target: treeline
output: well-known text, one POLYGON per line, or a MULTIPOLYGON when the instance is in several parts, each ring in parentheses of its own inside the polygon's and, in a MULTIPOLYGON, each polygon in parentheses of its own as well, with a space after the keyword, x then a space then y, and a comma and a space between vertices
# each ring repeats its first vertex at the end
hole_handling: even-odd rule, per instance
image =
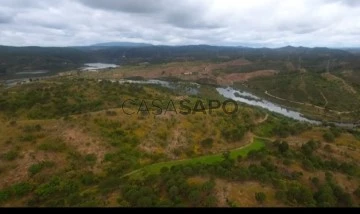
POLYGON ((85 62, 99 62, 121 64, 131 64, 143 62, 160 63, 175 61, 200 60, 210 60, 216 62, 240 58, 244 58, 254 62, 261 61, 265 61, 269 62, 278 61, 290 62, 296 66, 301 62, 302 67, 312 70, 321 72, 325 69, 328 59, 332 59, 332 68, 339 70, 341 69, 358 68, 359 64, 355 54, 341 50, 322 48, 288 47, 274 49, 264 48, 229 47, 202 45, 191 45, 187 46, 155 46, 133 47, 103 47, 99 48, 89 47, 18 47, 0 46, 0 73, 3 76, 12 75, 17 72, 23 71, 40 70, 44 70, 56 71, 81 67, 85 62), (345 61, 349 63, 341 63, 345 61))

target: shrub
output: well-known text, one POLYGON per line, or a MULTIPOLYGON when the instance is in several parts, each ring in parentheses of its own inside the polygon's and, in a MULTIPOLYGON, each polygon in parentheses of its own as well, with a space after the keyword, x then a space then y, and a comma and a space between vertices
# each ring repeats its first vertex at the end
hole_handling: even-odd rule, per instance
POLYGON ((207 148, 211 148, 213 144, 213 139, 211 138, 207 138, 203 140, 199 143, 204 147, 207 148))
POLYGON ((360 185, 353 193, 356 197, 360 198, 360 185))
POLYGON ((31 184, 23 182, 21 183, 19 183, 12 186, 12 188, 11 188, 15 196, 20 197, 24 196, 25 195, 26 195, 31 192, 32 188, 33 188, 31 184))
POLYGON ((85 157, 85 159, 87 162, 94 163, 96 162, 97 158, 95 154, 87 154, 85 157))
POLYGON ((11 196, 11 192, 8 190, 2 190, 4 191, 0 191, 0 204, 3 202, 7 201, 10 197, 11 196))
POLYGON ((32 176, 38 173, 45 168, 50 168, 54 166, 56 164, 53 162, 47 161, 43 161, 43 162, 31 165, 28 170, 31 176, 32 176))
POLYGON ((279 152, 284 153, 289 150, 289 146, 287 142, 283 141, 285 142, 281 142, 278 146, 278 148, 279 152))
POLYGON ((21 142, 29 142, 37 140, 36 139, 36 137, 34 135, 30 134, 25 134, 27 135, 20 136, 19 139, 21 142))
POLYGON ((263 203, 266 199, 266 197, 265 193, 261 192, 256 192, 255 194, 255 198, 259 203, 263 203))
POLYGON ((23 127, 23 131, 26 132, 37 132, 41 130, 42 129, 41 125, 37 124, 38 125, 27 125, 23 127))
POLYGON ((330 132, 328 131, 324 133, 323 136, 324 140, 327 142, 333 142, 335 140, 335 136, 330 132))
POLYGON ((55 140, 55 142, 45 142, 39 145, 38 148, 39 149, 44 151, 55 152, 60 152, 65 150, 66 149, 66 145, 62 142, 58 140, 55 140))
POLYGON ((18 152, 14 150, 12 150, 8 152, 2 155, 1 154, 1 159, 3 159, 9 161, 15 160, 18 156, 18 152))

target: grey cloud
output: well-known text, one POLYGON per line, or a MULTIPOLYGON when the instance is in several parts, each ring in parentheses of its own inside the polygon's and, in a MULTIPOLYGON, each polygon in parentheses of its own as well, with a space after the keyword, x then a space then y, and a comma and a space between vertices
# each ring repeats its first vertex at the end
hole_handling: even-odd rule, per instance
POLYGON ((323 27, 320 25, 314 25, 314 23, 293 23, 291 26, 288 22, 287 24, 280 24, 277 29, 280 31, 288 31, 297 34, 308 34, 316 31, 321 29, 323 27))
POLYGON ((360 1, 358 0, 338 0, 338 2, 342 2, 340 3, 350 6, 360 6, 360 1))
POLYGON ((156 18, 174 26, 182 28, 205 28, 217 28, 221 25, 204 20, 203 15, 204 8, 206 8, 206 5, 197 3, 197 2, 185 0, 180 1, 158 0, 120 0, 122 1, 104 0, 100 1, 96 0, 79 0, 79 2, 87 6, 97 9, 101 9, 126 13, 133 13, 138 14, 145 15, 149 17, 149 19, 156 18))
POLYGON ((348 46, 360 46, 360 41, 356 32, 360 32, 360 6, 360 1, 328 0, 313 0, 291 1, 274 0, 254 1, 214 0, 180 0, 176 1, 164 0, 61 0, 54 1, 42 0, 1 0, 0 11, 0 44, 7 45, 40 45, 47 46, 86 45, 94 43, 113 41, 140 42, 168 45, 203 44, 220 45, 257 45, 275 46, 287 44, 310 46, 322 45, 331 46, 339 44, 344 44, 348 46), (277 6, 273 8, 268 8, 273 5, 277 6))
POLYGON ((40 8, 52 3, 52 4, 56 4, 59 2, 57 1, 39 0, 2 0, 1 2, 1 6, 4 7, 14 8, 18 9, 27 8, 27 9, 34 8, 40 8))
POLYGON ((205 29, 218 28, 223 27, 219 24, 213 23, 212 22, 208 22, 201 17, 197 17, 197 16, 190 13, 178 12, 170 14, 166 18, 166 22, 173 25, 181 28, 198 29, 205 29))
POLYGON ((0 14, 0 24, 9 23, 11 23, 13 19, 12 18, 11 16, 7 16, 3 14, 0 14))
POLYGON ((118 1, 108 0, 79 0, 79 2, 87 6, 98 9, 114 10, 119 11, 133 13, 153 13, 161 10, 162 7, 168 5, 169 2, 165 0, 158 0, 154 1, 144 0, 122 0, 118 1))

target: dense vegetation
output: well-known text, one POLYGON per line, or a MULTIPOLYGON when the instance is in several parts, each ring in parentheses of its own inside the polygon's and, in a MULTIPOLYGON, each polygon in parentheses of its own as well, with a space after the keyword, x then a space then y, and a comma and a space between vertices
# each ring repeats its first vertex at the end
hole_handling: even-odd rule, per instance
POLYGON ((47 48, 33 47, 16 47, 0 46, 0 72, 1 78, 6 78, 33 77, 30 75, 13 75, 17 72, 27 72, 39 70, 48 70, 51 72, 56 72, 81 67, 84 62, 103 62, 119 64, 135 64, 143 62, 160 63, 175 61, 200 60, 223 61, 243 57, 258 64, 245 68, 241 71, 249 71, 255 69, 274 69, 284 71, 290 70, 288 64, 292 64, 295 69, 299 67, 301 61, 301 67, 317 72, 324 72, 329 59, 332 60, 332 69, 336 70, 343 69, 353 69, 358 70, 360 66, 358 62, 356 54, 341 50, 322 48, 287 47, 274 49, 262 48, 228 47, 202 45, 186 46, 143 46, 138 46, 121 47, 105 46, 74 47, 58 48, 52 47, 47 48))
MULTIPOLYGON (((234 115, 227 115, 219 109, 209 114, 200 113, 185 115, 172 113, 156 115, 142 112, 131 115, 123 114, 123 101, 129 99, 150 101, 154 99, 178 101, 185 98, 191 101, 198 100, 225 99, 216 95, 214 87, 201 86, 197 95, 189 95, 178 89, 174 90, 152 85, 121 84, 109 81, 74 76, 70 77, 58 77, 5 89, 1 87, 0 100, 0 177, 0 206, 123 206, 140 207, 161 206, 165 207, 174 206, 283 206, 359 206, 360 198, 359 131, 326 126, 315 126, 294 121, 266 111, 239 104, 239 111, 234 115)), ((126 105, 126 110, 138 110, 139 105, 126 105)))

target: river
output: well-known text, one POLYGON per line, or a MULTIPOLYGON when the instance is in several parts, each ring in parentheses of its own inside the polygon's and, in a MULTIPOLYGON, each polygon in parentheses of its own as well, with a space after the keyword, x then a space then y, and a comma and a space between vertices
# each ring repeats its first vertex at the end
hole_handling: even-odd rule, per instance
POLYGON ((82 70, 87 71, 95 71, 104 69, 113 68, 119 67, 119 66, 115 64, 99 63, 84 63, 85 67, 81 68, 82 70))
MULTIPOLYGON (((261 107, 272 112, 274 112, 295 120, 305 122, 316 125, 320 125, 324 122, 321 121, 309 119, 299 112, 291 110, 256 96, 249 92, 242 91, 234 89, 230 87, 217 87, 216 89, 219 94, 226 98, 230 99, 253 106, 261 107)), ((171 89, 178 90, 180 86, 186 85, 187 91, 192 92, 189 94, 196 94, 201 86, 197 83, 181 82, 171 82, 159 80, 115 80, 121 83, 146 84, 154 84, 162 86, 171 89)), ((349 123, 330 122, 339 127, 348 128, 354 128, 359 124, 349 123)))

